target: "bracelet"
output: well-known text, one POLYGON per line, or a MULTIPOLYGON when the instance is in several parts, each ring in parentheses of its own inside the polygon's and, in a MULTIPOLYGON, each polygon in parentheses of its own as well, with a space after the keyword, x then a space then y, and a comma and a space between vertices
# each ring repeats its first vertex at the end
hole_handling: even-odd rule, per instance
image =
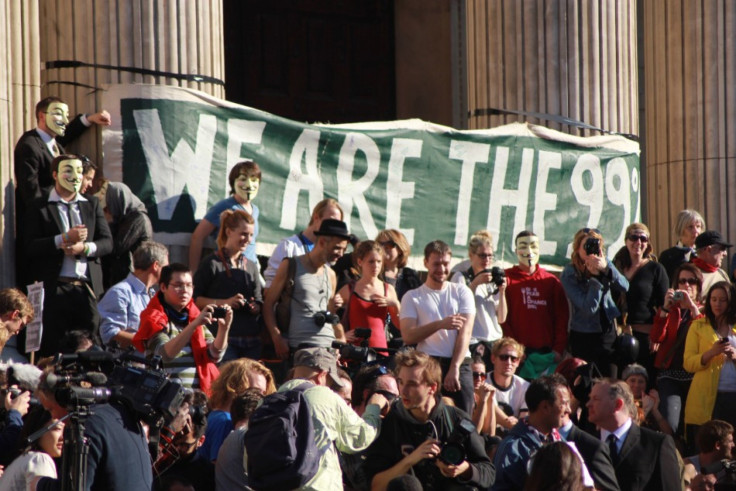
POLYGON ((85 256, 89 256, 90 252, 90 248, 89 243, 85 243, 84 246, 84 254, 85 256))

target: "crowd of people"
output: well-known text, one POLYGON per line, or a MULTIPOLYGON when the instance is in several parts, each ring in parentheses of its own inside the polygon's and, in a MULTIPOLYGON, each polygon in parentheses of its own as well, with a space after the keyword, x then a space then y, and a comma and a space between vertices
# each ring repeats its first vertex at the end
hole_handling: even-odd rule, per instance
MULTIPOLYGON (((515 236, 516 264, 504 270, 495 259, 492 234, 482 229, 469 238, 467 261, 451 269, 452 249, 438 239, 423 248, 425 274, 407 267, 412 248, 400 230, 381 230, 374 239, 360 240, 350 233, 339 202, 327 198, 316 205, 304 230, 280 241, 270 258, 256 257, 261 169, 253 160, 236 164, 229 173, 230 197, 214 205, 192 233, 189 264, 169 263, 168 249, 155 241, 145 207, 123 183, 94 180, 96 167, 87 157, 64 152, 62 147, 92 124, 110 124, 106 111, 69 120, 67 104, 51 97, 36 105, 38 127, 21 137, 15 152, 19 286, 43 280, 43 331, 36 365, 9 364, 3 379, 3 424, 0 434, 0 489, 57 489, 62 479, 60 463, 70 408, 55 392, 57 355, 85 352, 134 353, 160 361, 163 371, 186 390, 184 401, 155 439, 149 426, 119 400, 94 405, 84 431, 90 445, 86 489, 228 490, 237 489, 561 489, 640 490, 709 489, 734 473, 722 461, 731 459, 736 402, 736 297, 721 263, 731 245, 693 210, 679 212, 674 233, 678 244, 656 256, 648 226, 639 222, 627 226, 624 247, 608 255, 601 231, 584 227, 573 236, 571 262, 557 275, 539 266, 540 239, 529 229, 515 236), (281 438, 273 437, 277 417, 281 438)), ((34 318, 34 309, 20 288, 0 290, 0 345, 22 352, 22 328, 34 318)))

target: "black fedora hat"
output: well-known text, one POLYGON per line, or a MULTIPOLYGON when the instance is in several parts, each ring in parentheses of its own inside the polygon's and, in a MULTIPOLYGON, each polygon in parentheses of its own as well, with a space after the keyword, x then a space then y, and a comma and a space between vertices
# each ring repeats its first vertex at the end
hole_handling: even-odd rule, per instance
POLYGON ((348 240, 353 236, 348 232, 346 224, 342 221, 334 219, 324 219, 321 224, 319 230, 314 232, 315 235, 320 236, 329 236, 342 238, 348 240))

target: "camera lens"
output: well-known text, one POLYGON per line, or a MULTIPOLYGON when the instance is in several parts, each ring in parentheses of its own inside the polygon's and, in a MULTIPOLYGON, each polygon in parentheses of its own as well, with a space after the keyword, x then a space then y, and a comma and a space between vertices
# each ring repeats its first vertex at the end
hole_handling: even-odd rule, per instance
POLYGON ((450 442, 444 445, 439 454, 438 457, 440 460, 449 465, 458 465, 465 460, 465 452, 463 447, 460 443, 450 442))

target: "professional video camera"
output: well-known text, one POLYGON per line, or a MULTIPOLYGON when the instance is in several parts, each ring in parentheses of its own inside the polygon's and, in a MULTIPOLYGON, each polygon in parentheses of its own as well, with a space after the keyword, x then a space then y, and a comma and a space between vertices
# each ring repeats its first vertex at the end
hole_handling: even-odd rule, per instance
POLYGON ((467 454, 465 445, 470 435, 476 431, 475 425, 470 420, 463 418, 459 422, 453 429, 446 442, 443 442, 440 451, 437 458, 448 465, 458 465, 466 459, 467 454))
POLYGON ((155 423, 162 417, 167 420, 175 416, 187 392, 179 383, 169 380, 168 374, 163 371, 160 356, 149 360, 135 352, 127 352, 117 356, 104 352, 91 352, 87 351, 71 355, 57 355, 54 372, 48 375, 46 381, 49 388, 55 389, 55 399, 62 405, 72 409, 82 406, 111 401, 119 402, 137 414, 138 418, 149 423, 155 423), (141 366, 151 368, 144 370, 141 366))
POLYGON ((718 475, 718 480, 715 486, 715 490, 736 490, 736 460, 723 459, 701 468, 701 474, 713 474, 718 475))

